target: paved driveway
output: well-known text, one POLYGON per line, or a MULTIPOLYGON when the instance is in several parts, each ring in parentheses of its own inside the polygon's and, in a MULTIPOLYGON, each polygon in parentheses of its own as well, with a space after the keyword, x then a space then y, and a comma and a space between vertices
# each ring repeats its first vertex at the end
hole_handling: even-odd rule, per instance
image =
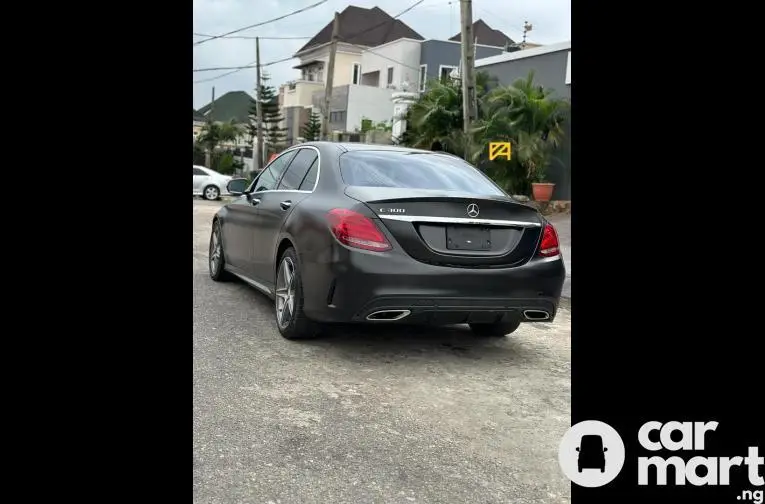
POLYGON ((193 482, 195 503, 283 503, 495 503, 568 502, 570 485, 557 466, 557 446, 570 421, 570 313, 563 309, 554 323, 526 325, 511 337, 491 341, 474 337, 465 327, 431 330, 347 328, 312 342, 290 342, 280 337, 275 327, 271 301, 240 282, 217 284, 208 278, 207 249, 211 218, 218 204, 194 201, 193 428, 193 482))

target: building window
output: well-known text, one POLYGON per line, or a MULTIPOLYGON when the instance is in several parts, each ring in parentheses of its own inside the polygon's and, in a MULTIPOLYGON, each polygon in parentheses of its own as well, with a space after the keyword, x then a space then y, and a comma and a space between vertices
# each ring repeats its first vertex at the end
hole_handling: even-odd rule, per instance
POLYGON ((387 70, 387 85, 389 86, 393 84, 394 74, 394 67, 388 67, 387 70))
POLYGON ((330 115, 330 122, 333 123, 344 123, 346 118, 346 112, 344 111, 338 111, 336 112, 331 112, 330 115))
POLYGON ((352 73, 352 84, 356 85, 360 84, 361 74, 361 64, 359 63, 355 63, 353 64, 352 73))
POLYGON ((451 66, 447 66, 441 65, 439 68, 439 77, 442 82, 446 82, 447 81, 451 78, 450 74, 453 70, 457 68, 458 67, 451 66))
POLYGON ((427 81, 427 64, 423 64, 425 65, 420 65, 419 80, 419 91, 424 93, 426 85, 427 81))

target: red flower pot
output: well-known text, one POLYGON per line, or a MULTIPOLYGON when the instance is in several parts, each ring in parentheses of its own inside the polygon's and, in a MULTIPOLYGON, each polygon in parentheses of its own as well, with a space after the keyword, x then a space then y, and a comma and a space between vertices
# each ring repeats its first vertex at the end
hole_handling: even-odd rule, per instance
POLYGON ((532 183, 533 197, 535 201, 548 202, 551 200, 553 192, 555 185, 554 183, 532 183))

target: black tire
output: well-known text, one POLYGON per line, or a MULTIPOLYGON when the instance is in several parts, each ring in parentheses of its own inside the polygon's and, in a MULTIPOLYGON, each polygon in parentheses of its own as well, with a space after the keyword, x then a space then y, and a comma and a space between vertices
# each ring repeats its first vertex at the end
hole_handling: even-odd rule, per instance
POLYGON ((220 199, 220 191, 218 187, 214 185, 208 185, 203 189, 202 194, 202 198, 206 200, 216 200, 220 199), (210 193, 208 197, 208 192, 210 193))
MULTIPOLYGON (((276 315, 276 325, 281 335, 288 340, 297 340, 314 338, 318 335, 319 325, 307 318, 303 310, 304 302, 302 280, 299 261, 295 249, 290 247, 281 255, 277 268, 277 277, 274 303, 276 315), (292 282, 293 287, 292 302, 293 310, 285 324, 281 321, 280 302, 287 303, 285 299, 280 297, 279 292, 283 286, 279 280, 284 278, 283 269, 286 261, 290 262, 287 267, 292 269, 292 282)), ((287 286, 287 294, 290 288, 287 286)))
POLYGON ((208 265, 210 272, 210 276, 214 281, 219 282, 230 280, 230 275, 225 269, 225 255, 223 249, 223 244, 221 234, 220 222, 216 220, 213 224, 208 251, 208 265), (214 248, 216 245, 215 239, 217 235, 217 245, 219 245, 218 258, 217 262, 213 262, 214 252, 214 248))
POLYGON ((503 337, 516 331, 522 322, 518 319, 518 321, 489 323, 474 323, 469 325, 474 334, 479 336, 494 337, 503 337))

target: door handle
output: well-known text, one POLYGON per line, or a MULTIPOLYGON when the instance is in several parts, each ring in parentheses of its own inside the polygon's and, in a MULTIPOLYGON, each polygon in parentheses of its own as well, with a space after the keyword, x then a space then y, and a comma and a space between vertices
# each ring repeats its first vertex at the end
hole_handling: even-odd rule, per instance
POLYGON ((286 200, 288 201, 282 201, 280 204, 281 208, 285 210, 286 210, 291 207, 292 203, 290 200, 286 200))
POLYGON ((258 205, 261 201, 260 199, 256 198, 252 198, 251 201, 250 200, 252 206, 254 206, 258 205))

